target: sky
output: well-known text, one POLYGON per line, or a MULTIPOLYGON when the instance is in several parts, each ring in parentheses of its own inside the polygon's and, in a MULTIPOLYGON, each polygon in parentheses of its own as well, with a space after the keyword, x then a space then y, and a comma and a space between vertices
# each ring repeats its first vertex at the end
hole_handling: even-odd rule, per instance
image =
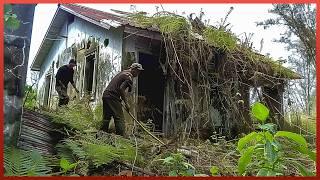
MULTIPOLYGON (((277 17, 267 11, 272 8, 272 4, 135 4, 131 3, 129 4, 79 4, 81 5, 100 10, 109 12, 113 9, 132 12, 134 9, 138 11, 144 11, 150 14, 156 13, 157 7, 161 10, 163 9, 167 11, 174 12, 181 15, 188 15, 192 13, 199 15, 200 11, 204 12, 204 19, 210 19, 209 24, 216 25, 224 18, 231 7, 234 8, 226 21, 230 23, 231 31, 241 39, 247 35, 248 37, 250 33, 254 33, 251 39, 254 49, 260 50, 261 45, 261 41, 263 38, 263 46, 261 54, 269 54, 272 58, 277 59, 281 58, 286 59, 289 53, 285 48, 284 44, 273 42, 274 39, 278 39, 285 30, 285 27, 272 27, 264 30, 262 26, 256 26, 256 23, 270 18, 277 17)), ((29 57, 29 67, 31 64, 41 44, 43 38, 48 28, 56 10, 58 4, 37 4, 34 15, 33 27, 29 57)), ((30 84, 30 67, 28 68, 27 83, 30 84)))

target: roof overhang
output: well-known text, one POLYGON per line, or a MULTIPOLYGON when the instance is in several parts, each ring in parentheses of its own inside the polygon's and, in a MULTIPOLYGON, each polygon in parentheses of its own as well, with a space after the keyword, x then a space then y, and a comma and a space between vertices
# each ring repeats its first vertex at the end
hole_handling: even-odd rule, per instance
POLYGON ((57 9, 53 18, 43 39, 41 44, 33 61, 31 66, 31 70, 35 71, 39 71, 43 62, 47 56, 47 55, 54 43, 54 41, 60 38, 61 38, 60 32, 66 19, 68 14, 64 11, 63 11, 58 8, 57 9))

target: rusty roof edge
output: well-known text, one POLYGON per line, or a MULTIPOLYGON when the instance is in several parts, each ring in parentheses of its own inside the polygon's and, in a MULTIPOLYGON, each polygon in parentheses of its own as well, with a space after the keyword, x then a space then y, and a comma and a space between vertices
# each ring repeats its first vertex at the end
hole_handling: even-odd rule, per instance
POLYGON ((109 28, 114 26, 109 25, 111 24, 103 23, 103 24, 86 16, 83 15, 76 12, 71 9, 70 9, 62 4, 61 6, 60 4, 60 7, 61 9, 70 13, 78 17, 94 24, 106 29, 111 29, 109 28))
POLYGON ((46 40, 46 38, 55 19, 56 19, 56 17, 59 11, 59 5, 58 5, 55 13, 53 18, 52 19, 48 28, 46 32, 46 33, 43 38, 40 46, 36 54, 30 67, 32 69, 30 70, 36 71, 40 71, 40 68, 36 68, 34 67, 35 61, 36 61, 39 54, 42 48, 44 43, 46 40))

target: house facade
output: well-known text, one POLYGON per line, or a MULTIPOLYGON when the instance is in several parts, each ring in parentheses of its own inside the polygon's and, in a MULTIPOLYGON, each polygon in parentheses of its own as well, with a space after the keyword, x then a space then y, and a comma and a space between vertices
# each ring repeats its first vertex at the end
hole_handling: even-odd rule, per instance
MULTIPOLYGON (((133 62, 139 62, 146 69, 134 81, 134 88, 130 100, 133 106, 133 111, 137 118, 147 123, 150 119, 154 124, 154 129, 158 130, 169 136, 181 131, 190 132, 195 130, 199 133, 204 132, 200 129, 208 129, 212 134, 212 128, 218 127, 232 133, 233 129, 237 129, 234 134, 239 134, 244 126, 252 126, 250 114, 250 89, 262 86, 266 103, 274 114, 282 114, 283 85, 287 78, 280 73, 272 70, 271 66, 264 63, 255 64, 251 61, 242 57, 242 52, 226 55, 225 53, 211 47, 200 40, 195 40, 192 45, 186 46, 178 42, 169 41, 164 49, 165 41, 161 33, 152 27, 144 28, 137 26, 122 16, 127 12, 117 11, 113 14, 73 4, 60 4, 50 25, 31 67, 32 71, 39 71, 38 98, 40 106, 50 108, 56 108, 58 100, 58 96, 55 90, 55 75, 59 67, 68 63, 71 57, 77 60, 74 80, 80 92, 80 98, 89 96, 93 107, 101 103, 102 93, 114 75, 125 69, 133 62), (264 79, 265 75, 271 77, 271 81, 264 79), (204 68, 207 72, 199 72, 199 68, 204 68), (247 71, 242 67, 252 67, 247 71), (206 56, 204 52, 209 52, 206 56), (192 61, 193 57, 197 61, 192 61)), ((71 101, 76 94, 70 86, 68 89, 71 101)))

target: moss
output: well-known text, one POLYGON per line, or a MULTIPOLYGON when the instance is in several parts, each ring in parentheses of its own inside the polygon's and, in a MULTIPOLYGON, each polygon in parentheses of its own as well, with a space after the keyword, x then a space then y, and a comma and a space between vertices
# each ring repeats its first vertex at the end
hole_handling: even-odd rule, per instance
POLYGON ((190 27, 187 20, 184 17, 173 14, 170 14, 160 15, 152 17, 148 17, 145 13, 141 12, 137 13, 129 16, 129 19, 134 22, 137 26, 144 28, 148 28, 152 27, 157 29, 161 32, 167 34, 176 34, 174 35, 181 33, 181 31, 184 31, 185 33, 189 31, 190 27))
POLYGON ((235 36, 232 34, 223 30, 216 29, 212 27, 207 27, 204 31, 203 33, 205 40, 208 44, 218 48, 221 48, 225 50, 231 51, 235 49, 236 47, 237 40, 235 36))
POLYGON ((188 23, 184 17, 173 15, 165 15, 167 16, 162 16, 156 17, 153 19, 158 28, 159 28, 160 32, 164 33, 173 34, 177 34, 182 32, 182 31, 186 33, 189 32, 190 27, 188 23))

